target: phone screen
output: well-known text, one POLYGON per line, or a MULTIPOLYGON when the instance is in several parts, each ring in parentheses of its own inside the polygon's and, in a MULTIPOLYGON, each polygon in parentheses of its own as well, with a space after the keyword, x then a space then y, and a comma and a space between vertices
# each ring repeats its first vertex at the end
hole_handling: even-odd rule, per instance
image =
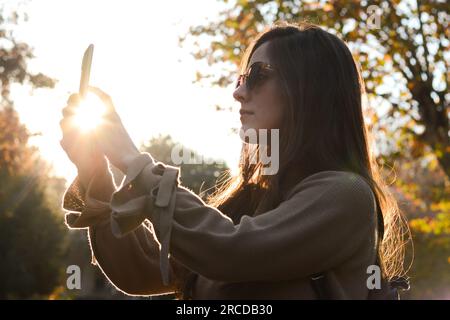
POLYGON ((85 97, 88 89, 89 83, 90 73, 93 55, 94 45, 92 44, 91 43, 85 51, 83 57, 81 71, 81 77, 80 82, 79 93, 83 99, 85 97))

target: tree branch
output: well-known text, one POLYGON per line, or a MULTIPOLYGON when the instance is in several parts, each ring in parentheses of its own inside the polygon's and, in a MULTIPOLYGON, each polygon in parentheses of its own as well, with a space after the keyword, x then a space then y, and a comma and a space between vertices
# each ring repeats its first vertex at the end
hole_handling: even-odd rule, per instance
POLYGON ((432 81, 429 64, 429 53, 423 29, 423 24, 421 20, 422 11, 421 10, 421 2, 420 0, 416 0, 417 9, 418 11, 419 27, 419 31, 422 38, 422 45, 424 49, 425 61, 426 67, 427 81, 432 81))

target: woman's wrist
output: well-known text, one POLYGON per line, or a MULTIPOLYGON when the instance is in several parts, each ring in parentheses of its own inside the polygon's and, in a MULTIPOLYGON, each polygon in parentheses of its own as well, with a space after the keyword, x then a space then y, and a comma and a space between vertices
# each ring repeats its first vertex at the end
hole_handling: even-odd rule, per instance
MULTIPOLYGON (((108 180, 111 176, 108 169, 108 165, 106 159, 102 159, 95 164, 91 166, 82 166, 84 167, 77 166, 78 172, 78 178, 84 190, 87 190, 89 186, 93 181, 95 177, 98 185, 98 181, 102 181, 104 182, 108 180)), ((108 185, 108 182, 103 184, 108 185)))
POLYGON ((113 193, 115 189, 112 176, 107 167, 106 169, 98 172, 94 174, 88 190, 87 191, 89 197, 97 200, 105 202, 109 202, 113 193))
POLYGON ((125 174, 126 174, 130 165, 135 159, 141 155, 141 153, 137 150, 136 150, 127 154, 123 157, 119 166, 119 169, 125 174))

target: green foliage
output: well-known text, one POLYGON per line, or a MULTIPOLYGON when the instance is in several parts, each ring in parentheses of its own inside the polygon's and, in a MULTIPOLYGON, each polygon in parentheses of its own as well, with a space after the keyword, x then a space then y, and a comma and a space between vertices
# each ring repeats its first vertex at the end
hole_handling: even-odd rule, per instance
POLYGON ((414 249, 414 257, 412 250, 408 251, 407 263, 413 259, 413 263, 408 274, 411 278, 411 290, 403 295, 402 298, 425 299, 449 298, 450 292, 450 253, 450 180, 437 163, 437 158, 432 154, 425 152, 426 156, 416 157, 409 155, 397 156, 390 160, 384 159, 379 162, 394 163, 396 177, 392 177, 392 188, 400 205, 401 210, 407 215, 412 234, 414 249))
POLYGON ((38 298, 51 293, 54 287, 61 281, 63 261, 66 243, 64 226, 55 204, 48 201, 46 185, 51 179, 47 177, 48 167, 34 155, 33 149, 27 146, 28 136, 26 130, 20 123, 17 115, 13 109, 0 110, 0 126, 5 130, 0 130, 0 258, 1 262, 0 267, 0 299, 17 298, 38 298))
POLYGON ((418 231, 413 226, 414 254, 414 263, 409 273, 412 285, 411 290, 404 295, 404 298, 421 299, 450 299, 450 254, 450 233, 436 235, 432 233, 425 233, 418 231))
POLYGON ((0 50, 0 88, 2 100, 0 107, 11 106, 12 102, 10 99, 10 90, 11 84, 15 83, 24 84, 28 83, 34 88, 39 88, 41 87, 54 88, 55 80, 41 73, 31 73, 28 69, 28 61, 34 57, 32 49, 29 45, 16 39, 13 32, 13 26, 26 19, 26 15, 18 11, 8 11, 5 7, 0 4, 0 41, 1 45, 0 50))
POLYGON ((13 103, 10 99, 10 87, 12 83, 30 84, 32 88, 45 87, 53 87, 54 80, 40 73, 35 74, 28 71, 27 61, 33 57, 32 50, 27 44, 16 40, 12 31, 13 26, 22 20, 24 15, 16 11, 6 12, 5 6, 0 6, 0 89, 1 93, 0 112, 0 272, 0 299, 17 298, 39 298, 51 293, 56 285, 61 281, 63 261, 66 243, 65 231, 61 216, 57 216, 59 202, 49 202, 49 195, 54 194, 47 186, 57 181, 48 177, 49 167, 38 156, 35 149, 27 144, 30 134, 20 121, 17 113, 13 108, 13 103))

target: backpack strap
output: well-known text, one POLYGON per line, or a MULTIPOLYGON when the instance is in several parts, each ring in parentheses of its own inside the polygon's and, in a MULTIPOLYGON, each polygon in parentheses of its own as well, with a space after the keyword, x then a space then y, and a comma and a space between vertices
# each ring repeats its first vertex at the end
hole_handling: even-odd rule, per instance
POLYGON ((318 299, 321 300, 328 300, 332 298, 329 294, 330 290, 328 286, 328 281, 327 281, 325 273, 319 273, 312 275, 310 278, 310 282, 312 287, 315 292, 318 299))
POLYGON ((410 289, 410 283, 409 278, 401 276, 394 276, 389 282, 391 288, 398 290, 406 291, 410 289))

